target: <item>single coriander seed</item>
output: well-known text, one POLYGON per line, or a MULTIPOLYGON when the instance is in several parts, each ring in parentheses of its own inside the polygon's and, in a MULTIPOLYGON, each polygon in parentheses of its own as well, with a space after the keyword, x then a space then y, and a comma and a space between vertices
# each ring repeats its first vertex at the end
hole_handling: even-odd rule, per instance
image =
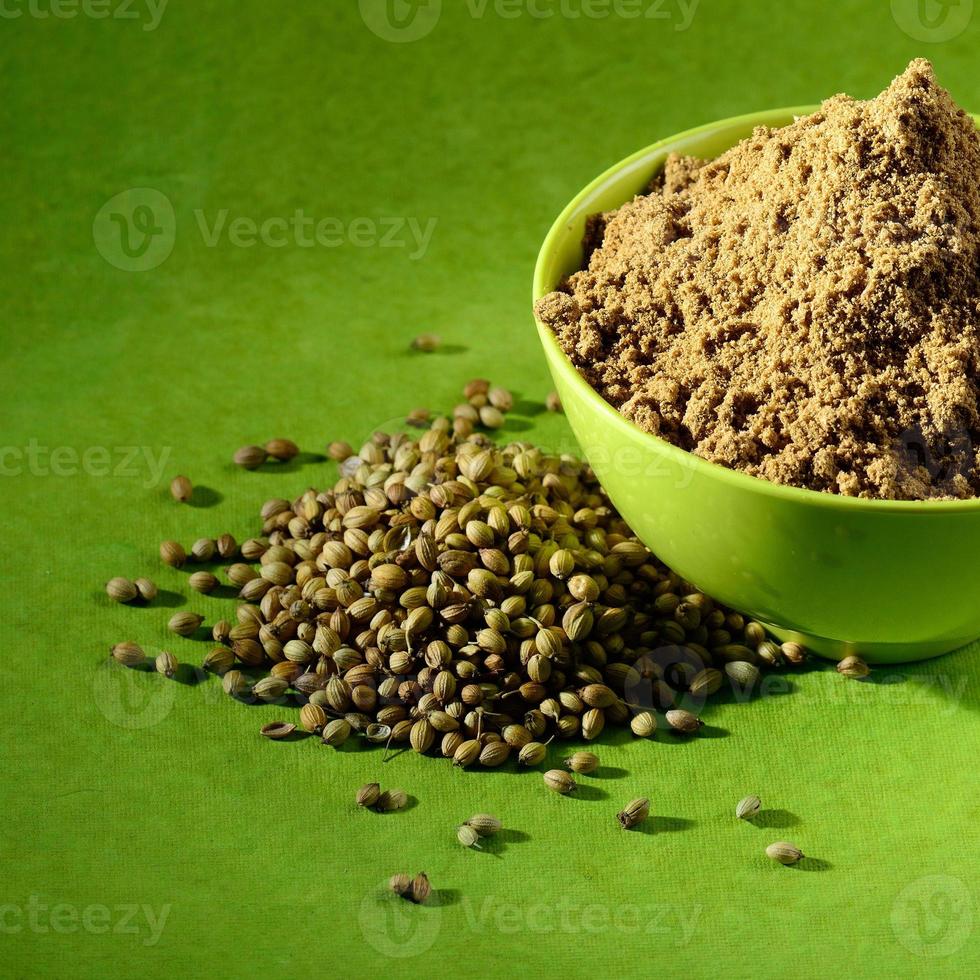
POLYGON ((203 623, 204 617, 197 614, 185 611, 181 611, 173 615, 168 622, 168 629, 172 632, 179 635, 187 637, 193 635, 198 628, 203 623))
POLYGON ((836 668, 837 672, 846 677, 853 679, 861 679, 869 676, 871 671, 869 666, 859 657, 852 655, 845 658, 838 663, 836 668))
POLYGON ((549 770, 543 776, 544 782, 547 787, 558 794, 564 795, 572 793, 577 789, 577 785, 572 777, 566 772, 562 770, 549 770))
POLYGON ((599 759, 597 755, 591 752, 585 751, 580 751, 575 753, 565 760, 566 767, 573 772, 580 774, 590 774, 595 772, 599 766, 599 759))
POLYGON ((111 649, 111 654, 114 659, 125 666, 130 667, 140 666, 146 662, 146 656, 142 648, 137 644, 133 642, 116 643, 111 649))
POLYGON ((364 785, 357 791, 356 798, 356 802, 359 807, 368 808, 375 806, 379 799, 381 791, 379 783, 370 783, 364 785))
POLYGON ((465 821, 465 825, 471 828, 482 837, 491 836, 499 832, 503 826, 502 821, 492 815, 486 814, 477 814, 465 821))
POLYGON ((186 476, 178 475, 171 480, 170 489, 171 494, 176 501, 182 503, 188 502, 192 498, 193 488, 191 482, 186 476))
POLYGON ((474 829, 465 824, 457 828, 457 838, 460 844, 465 847, 475 847, 479 849, 480 834, 474 829))
POLYGON ((438 335, 431 333, 423 333, 415 337, 411 343, 411 348, 424 353, 430 353, 436 351, 441 345, 441 339, 438 335))
POLYGON ((766 853, 769 858, 784 865, 789 865, 794 864, 801 860, 804 856, 801 850, 793 844, 788 842, 776 842, 769 845, 766 849, 766 853))
POLYGON ((251 445, 242 447, 234 453, 233 461, 236 465, 247 470, 254 470, 260 467, 266 460, 268 455, 265 449, 259 446, 251 445))
POLYGON ((750 795, 740 800, 736 807, 735 811, 737 819, 746 820, 750 820, 760 811, 761 805, 761 801, 759 797, 754 795, 750 795))
POLYGON ((619 812, 618 817, 619 822, 622 828, 626 830, 631 829, 648 818, 650 809, 649 800, 645 798, 641 798, 632 801, 626 805, 623 810, 619 812))
POLYGON ((260 733, 267 738, 274 740, 285 739, 297 729, 294 724, 277 721, 266 724, 260 729, 260 733))
POLYGON ((106 584, 105 589, 110 598, 117 602, 122 603, 130 602, 139 596, 139 591, 137 587, 133 582, 126 578, 120 576, 110 579, 106 584))

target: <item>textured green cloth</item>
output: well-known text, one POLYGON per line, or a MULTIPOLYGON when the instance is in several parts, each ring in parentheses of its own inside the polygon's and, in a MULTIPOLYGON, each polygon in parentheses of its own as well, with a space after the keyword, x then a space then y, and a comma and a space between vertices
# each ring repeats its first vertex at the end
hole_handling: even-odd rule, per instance
POLYGON ((603 770, 576 799, 551 795, 532 771, 461 772, 432 759, 264 740, 258 726, 289 711, 233 704, 214 679, 193 686, 105 664, 108 643, 129 638, 197 665, 209 644, 167 635, 165 621, 181 605, 217 620, 233 603, 189 592, 185 573, 159 566, 160 539, 255 533, 260 502, 332 480, 333 468, 312 458, 247 474, 229 463, 238 445, 285 434, 315 452, 336 437, 354 442, 418 404, 449 408, 465 379, 479 372, 513 388, 521 402, 507 433, 568 448, 564 419, 540 411, 550 385, 530 321, 530 275, 537 248, 558 209, 600 170, 656 138, 733 113, 816 101, 839 90, 873 96, 915 55, 926 54, 964 107, 980 108, 974 7, 911 2, 759 3, 665 1, 539 0, 528 7, 458 0, 424 3, 405 29, 429 35, 397 44, 381 3, 291 3, 171 0, 156 23, 146 3, 52 7, 53 0, 6 0, 0 38, 3 73, 2 291, 2 515, 6 573, 0 599, 3 844, 0 871, 0 976, 610 976, 771 977, 976 975, 980 967, 980 782, 977 778, 980 696, 977 649, 852 683, 820 667, 796 675, 766 699, 710 708, 702 738, 600 743, 603 770), (376 815, 354 808, 354 789, 371 778, 408 791, 417 802, 400 814, 376 815), (101 583, 117 575, 151 575, 165 592, 147 609, 110 604, 101 583), (459 848, 453 826, 476 811, 497 813, 510 829, 482 853, 459 848), (389 874, 423 869, 438 890, 429 908, 411 908, 383 892, 389 874), (621 833, 614 813, 638 795, 650 796, 654 817, 642 832, 621 833), (812 859, 794 870, 767 862, 763 848, 774 839, 794 840, 812 859), (191 508, 172 502, 166 484, 179 471, 207 490, 191 508), (748 792, 763 796, 765 827, 734 821, 733 805, 748 792), (430 357, 406 351, 420 330, 442 334, 446 350, 430 357), (292 219, 298 208, 314 227, 272 223, 251 247, 247 220, 292 219))

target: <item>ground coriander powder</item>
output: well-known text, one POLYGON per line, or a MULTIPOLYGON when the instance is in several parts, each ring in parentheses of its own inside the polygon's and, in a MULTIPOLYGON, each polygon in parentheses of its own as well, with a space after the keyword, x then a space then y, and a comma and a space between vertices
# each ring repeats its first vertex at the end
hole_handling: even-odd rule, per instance
POLYGON ((973 121, 937 83, 930 64, 920 58, 870 102, 835 95, 813 114, 780 129, 762 128, 712 162, 672 156, 648 193, 592 220, 586 244, 587 266, 538 302, 536 309, 584 377, 620 412, 643 428, 705 459, 782 484, 847 495, 889 499, 969 498, 980 494, 977 325, 980 318, 980 144, 973 121))

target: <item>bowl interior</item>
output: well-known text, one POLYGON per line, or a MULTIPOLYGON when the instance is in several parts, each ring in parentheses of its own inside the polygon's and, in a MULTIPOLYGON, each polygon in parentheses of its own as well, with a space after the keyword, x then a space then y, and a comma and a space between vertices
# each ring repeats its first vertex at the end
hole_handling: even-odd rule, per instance
MULTIPOLYGON (((776 128, 790 124, 796 117, 813 113, 819 106, 801 105, 742 115, 703 125, 652 144, 611 167, 578 193, 554 222, 541 247, 534 272, 532 297, 535 301, 554 289, 565 277, 583 268, 585 258, 582 245, 589 216, 616 208, 645 191, 672 152, 712 160, 761 126, 776 128)), ((639 428, 626 419, 583 379, 559 345, 550 328, 536 320, 539 336, 553 370, 560 370, 566 382, 607 416, 607 423, 615 428, 626 426, 635 437, 657 446, 656 451, 672 459, 675 465, 691 471, 711 471, 717 479, 769 496, 801 500, 817 508, 899 511, 980 511, 980 498, 964 500, 898 501, 848 497, 777 484, 701 459, 639 428)), ((973 114, 974 121, 980 128, 980 115, 973 114)))

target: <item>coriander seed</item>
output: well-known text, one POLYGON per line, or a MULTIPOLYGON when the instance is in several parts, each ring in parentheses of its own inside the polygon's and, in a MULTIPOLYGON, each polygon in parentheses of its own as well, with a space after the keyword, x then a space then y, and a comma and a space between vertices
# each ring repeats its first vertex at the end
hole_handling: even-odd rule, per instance
POLYGON ((869 666, 860 658, 854 655, 846 657, 837 664, 836 668, 837 672, 846 677, 853 679, 861 679, 867 677, 871 672, 869 666))
POLYGON ((785 865, 795 864, 804 857, 802 851, 793 844, 788 842, 776 842, 766 847, 766 855, 772 860, 785 865))
POLYGON ((491 836, 499 832, 503 826, 502 821, 492 815, 486 814, 477 814, 465 821, 465 825, 473 829, 479 836, 484 837, 491 836))
POLYGON ((218 586, 218 580, 212 573, 205 571, 199 571, 194 573, 189 577, 188 582, 191 588, 200 593, 207 594, 213 591, 218 586))
POLYGON ((657 722, 655 714, 652 711, 642 710, 636 713, 631 720, 630 725, 632 732, 639 737, 649 737, 655 733, 657 726, 657 722))
POLYGON ((173 614, 168 623, 168 629, 172 632, 178 635, 187 637, 193 635, 203 622, 204 617, 197 614, 184 611, 173 614))
POLYGON ((159 550, 161 559, 168 565, 179 568, 186 562, 187 556, 183 547, 177 541, 165 541, 160 544, 159 550))
POLYGON ((356 797, 356 803, 359 807, 368 808, 375 806, 379 799, 381 791, 379 783, 371 783, 363 785, 357 792, 356 797))
POLYGON ((123 577, 114 577, 106 583, 105 589, 110 598, 119 603, 125 603, 137 598, 139 594, 139 590, 135 584, 129 580, 123 577))
POLYGON ((580 774, 592 774, 599 768, 599 759, 597 755, 588 751, 578 751, 565 760, 566 767, 573 772, 580 774))
POLYGON ((247 470, 254 470, 260 467, 267 460, 267 452, 263 447, 252 445, 241 448, 235 452, 233 460, 236 465, 247 470))
POLYGON ((428 898, 431 893, 431 886, 429 880, 425 874, 420 871, 412 881, 409 893, 413 901, 417 904, 423 904, 428 898))
POLYGON ((621 826, 625 831, 631 829, 648 818, 650 809, 649 800, 645 798, 641 798, 632 801, 626 805, 623 810, 619 812, 618 819, 621 826))
POLYGON ((299 453, 299 448, 293 441, 282 438, 277 438, 268 441, 265 445, 264 450, 269 457, 281 462, 287 462, 296 457, 299 453))
POLYGON ((704 725, 701 719, 686 710, 679 709, 667 710, 665 717, 668 723, 673 730, 686 734, 694 733, 704 725))
POLYGON ((137 644, 133 642, 118 643, 111 647, 111 654, 114 659, 125 666, 130 667, 140 666, 146 662, 146 656, 142 648, 137 644))
POLYGON ((272 740, 279 740, 284 739, 291 735, 297 728, 294 724, 276 721, 264 725, 260 730, 260 734, 272 740))
POLYGON ((184 503, 188 502, 191 498, 193 491, 193 487, 190 480, 186 476, 178 475, 171 480, 170 489, 171 495, 177 502, 184 503))
POLYGON ((384 812, 394 811, 404 808, 407 804, 408 800, 408 796, 404 791, 396 789, 397 790, 383 791, 379 796, 376 805, 378 810, 384 812))
POLYGON ((411 878, 406 874, 400 873, 392 876, 389 881, 389 887, 392 892, 400 897, 409 898, 412 882, 411 878))
POLYGON ((569 774, 562 770, 549 770, 543 776, 544 782, 547 787, 558 794, 564 795, 572 793, 577 789, 577 785, 574 780, 569 774))
POLYGON ((441 345, 441 339, 438 335, 431 333, 424 333, 416 336, 412 341, 410 345, 412 349, 425 353, 431 353, 439 349, 441 345))
POLYGON ((346 742, 350 736, 352 731, 350 723, 345 719, 334 719, 326 724, 322 731, 322 742, 327 745, 338 747, 346 742))
POLYGON ((736 807, 735 811, 737 819, 746 820, 751 820, 760 811, 761 805, 761 801, 759 797, 754 795, 750 795, 740 800, 736 807))

